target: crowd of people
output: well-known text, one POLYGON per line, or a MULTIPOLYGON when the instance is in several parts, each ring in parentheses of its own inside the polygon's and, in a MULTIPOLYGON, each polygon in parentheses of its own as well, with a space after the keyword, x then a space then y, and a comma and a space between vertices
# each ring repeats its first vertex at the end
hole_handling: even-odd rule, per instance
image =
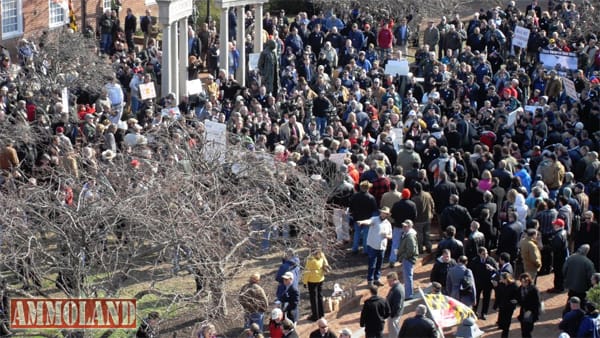
MULTIPOLYGON (((215 21, 189 28, 189 78, 195 79, 208 70, 203 94, 178 98, 171 94, 158 100, 141 99, 140 84, 160 83, 161 52, 153 36, 150 10, 139 21, 145 38, 143 49, 137 50, 132 38, 138 20, 129 9, 122 28, 116 12, 106 12, 99 21, 100 51, 115 64, 115 72, 97 97, 78 98, 74 111, 65 111, 59 99, 46 110, 36 108, 36 98, 20 90, 14 81, 18 62, 3 54, 0 66, 0 123, 31 126, 43 144, 33 146, 7 139, 0 152, 3 183, 23 176, 41 179, 49 170, 60 168, 78 177, 82 171, 91 172, 99 165, 117 165, 116 157, 127 158, 134 148, 149 158, 164 155, 165 148, 148 146, 154 139, 148 134, 168 129, 168 141, 192 147, 200 143, 206 120, 226 124, 229 144, 249 151, 271 153, 276 160, 323 183, 331 192, 329 199, 339 240, 352 239, 352 254, 368 254, 368 282, 375 298, 384 260, 393 268, 402 265, 402 299, 413 299, 413 269, 419 254, 435 250, 429 235, 432 222, 437 223, 445 236, 437 247, 431 278, 440 291, 471 305, 485 319, 495 289, 494 308, 500 309, 499 325, 507 337, 513 312, 518 304, 523 337, 529 337, 539 316, 540 292, 535 286, 537 276, 554 273, 553 294, 568 291, 569 307, 565 322, 577 303, 588 312, 580 318, 597 316, 596 305, 586 299, 586 292, 597 283, 600 260, 598 217, 600 208, 600 52, 596 34, 583 19, 597 10, 588 2, 550 1, 545 9, 535 0, 525 8, 518 8, 512 0, 505 8, 482 9, 467 21, 457 16, 427 22, 408 73, 389 72, 387 65, 407 57, 415 29, 410 12, 400 19, 369 12, 358 6, 347 12, 321 11, 311 16, 301 11, 290 21, 284 12, 259 18, 231 10, 229 16, 245 15, 247 27, 262 19, 264 31, 254 36, 265 40, 256 71, 248 73, 248 87, 243 87, 233 79, 240 61, 236 48, 253 48, 252 37, 235 42, 235 27, 230 27, 230 45, 219 48, 215 21), (577 61, 549 67, 539 60, 542 53, 555 53, 577 61), (525 49, 513 44, 517 25, 530 31, 525 49), (217 65, 219 52, 232 53, 230 65, 217 65), (179 110, 176 115, 162 114, 163 108, 179 110)), ((329 264, 321 251, 310 255, 303 275, 282 273, 278 295, 282 308, 271 317, 281 322, 286 336, 299 316, 295 303, 300 279, 309 289, 312 316, 325 329, 321 287, 329 264)), ((251 303, 246 308, 248 326, 256 322, 261 332, 267 304, 251 303)), ((379 318, 399 318, 397 310, 390 312, 378 297, 371 306, 379 318)), ((590 325, 583 318, 580 325, 565 324, 570 334, 590 325)), ((179 161, 177 146, 166 153, 168 161, 179 161)), ((246 290, 256 297, 257 275, 246 290)), ((380 336, 384 325, 378 325, 372 336, 380 336)), ((401 332, 400 323, 389 326, 401 332)))

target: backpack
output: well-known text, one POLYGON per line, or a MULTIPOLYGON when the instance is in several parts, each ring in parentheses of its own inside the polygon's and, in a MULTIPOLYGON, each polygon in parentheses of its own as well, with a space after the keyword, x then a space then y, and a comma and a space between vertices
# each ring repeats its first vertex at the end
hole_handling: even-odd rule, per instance
POLYGON ((473 283, 468 273, 469 272, 468 268, 467 270, 465 270, 464 274, 460 282, 460 296, 464 296, 471 295, 473 290, 473 283))

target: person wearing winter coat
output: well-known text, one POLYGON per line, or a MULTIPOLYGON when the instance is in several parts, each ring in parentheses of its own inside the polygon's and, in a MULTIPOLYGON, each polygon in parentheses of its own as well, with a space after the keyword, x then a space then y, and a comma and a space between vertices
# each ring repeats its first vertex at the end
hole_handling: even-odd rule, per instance
POLYGON ((539 291, 533 283, 532 277, 527 272, 520 275, 521 286, 519 288, 519 294, 518 303, 521 307, 518 319, 521 324, 521 337, 528 338, 532 337, 532 333, 535 324, 539 319, 541 304, 541 300, 539 291))
POLYGON ((495 293, 496 293, 495 301, 493 307, 494 309, 498 309, 498 326, 502 331, 501 338, 507 338, 510 328, 512 317, 518 303, 519 296, 519 289, 512 275, 507 272, 502 272, 500 275, 500 280, 497 285, 495 293))
POLYGON ((468 258, 464 255, 459 258, 458 262, 459 264, 449 270, 446 281, 446 292, 449 296, 458 300, 467 306, 471 307, 476 305, 476 301, 475 297, 476 293, 476 287, 473 273, 467 266, 468 258), (463 285, 463 278, 471 282, 468 288, 463 288, 467 285, 463 285))
POLYGON ((413 222, 410 220, 406 220, 402 223, 403 233, 400 246, 398 252, 398 257, 402 263, 406 299, 413 299, 413 278, 414 266, 417 260, 419 254, 417 236, 416 232, 413 228, 413 222))
POLYGON ((361 312, 360 321, 360 327, 365 327, 365 337, 381 338, 383 336, 383 332, 385 325, 385 321, 390 315, 390 308, 386 300, 378 295, 378 287, 375 285, 370 285, 369 289, 371 297, 365 301, 361 312))

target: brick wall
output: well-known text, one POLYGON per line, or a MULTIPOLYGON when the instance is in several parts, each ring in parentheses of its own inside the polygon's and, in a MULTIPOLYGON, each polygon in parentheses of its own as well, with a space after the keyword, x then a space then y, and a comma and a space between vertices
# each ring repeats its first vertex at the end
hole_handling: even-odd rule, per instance
MULTIPOLYGON (((43 31, 49 29, 49 4, 48 0, 22 0, 23 32, 23 36, 0 41, 1 45, 7 48, 14 54, 15 46, 21 37, 28 39, 38 36, 43 31)), ((82 12, 82 1, 86 1, 86 23, 96 31, 97 24, 97 20, 103 12, 102 6, 103 0, 73 0, 73 5, 77 21, 78 27, 81 28, 82 12)), ((124 5, 119 14, 122 27, 124 23, 124 17, 126 13, 126 8, 130 7, 138 18, 138 30, 139 28, 139 17, 145 14, 146 7, 145 0, 123 0, 124 5)), ((149 6, 155 16, 158 12, 158 5, 149 6)))

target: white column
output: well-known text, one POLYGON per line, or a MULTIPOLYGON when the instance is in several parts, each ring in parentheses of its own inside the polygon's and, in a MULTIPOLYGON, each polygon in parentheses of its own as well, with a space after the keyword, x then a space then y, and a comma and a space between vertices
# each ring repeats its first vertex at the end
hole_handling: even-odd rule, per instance
POLYGON ((170 43, 171 25, 164 25, 163 29, 162 38, 162 53, 161 76, 161 96, 166 97, 171 90, 171 74, 170 69, 171 65, 170 63, 174 60, 170 56, 172 49, 170 43))
POLYGON ((255 29, 254 36, 254 53, 258 53, 262 52, 263 48, 263 5, 258 3, 255 7, 255 22, 254 29, 255 29))
POLYGON ((179 25, 179 81, 178 85, 179 91, 179 99, 184 96, 187 96, 187 87, 188 73, 187 69, 188 65, 188 25, 187 18, 183 18, 178 21, 179 25))
POLYGON ((245 39, 245 26, 244 19, 245 17, 244 6, 238 6, 237 27, 237 35, 236 39, 237 49, 240 54, 240 59, 239 66, 235 75, 238 82, 241 86, 245 86, 246 70, 246 62, 245 39))
POLYGON ((221 54, 220 55, 219 66, 221 69, 225 69, 228 74, 229 64, 228 66, 229 59, 228 30, 228 8, 223 8, 221 12, 220 27, 219 37, 221 54))
POLYGON ((171 25, 170 36, 170 46, 172 48, 169 54, 170 59, 172 60, 170 69, 171 75, 171 92, 175 93, 175 98, 179 101, 179 87, 178 89, 179 81, 179 72, 178 55, 179 51, 178 40, 178 31, 177 22, 173 22, 171 25))

